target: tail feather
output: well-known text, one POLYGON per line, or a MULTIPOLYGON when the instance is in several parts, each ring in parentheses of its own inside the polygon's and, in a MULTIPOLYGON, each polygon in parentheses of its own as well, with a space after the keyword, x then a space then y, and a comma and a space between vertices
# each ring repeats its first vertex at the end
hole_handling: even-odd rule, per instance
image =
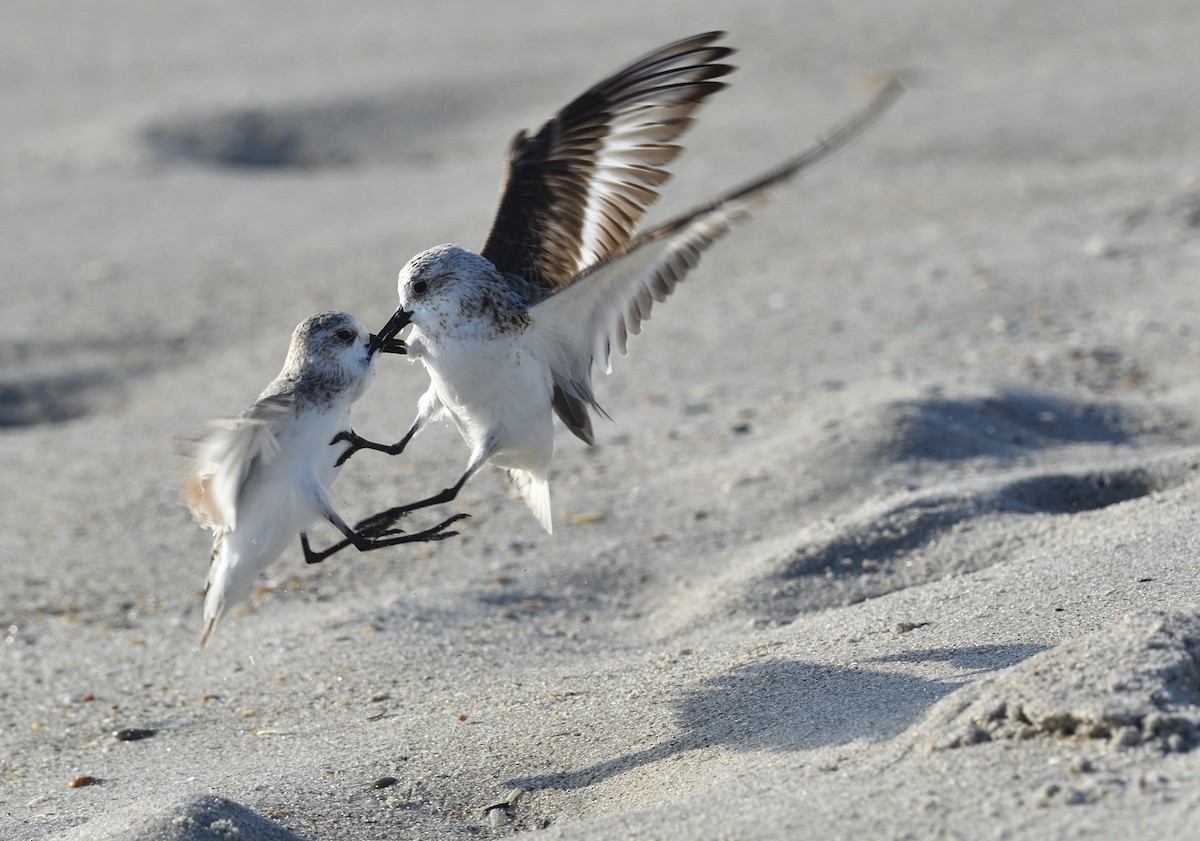
POLYGON ((226 563, 221 556, 224 548, 224 540, 227 529, 214 529, 214 539, 205 586, 204 616, 205 622, 205 628, 200 644, 202 648, 206 648, 216 627, 224 608, 224 598, 214 588, 214 578, 220 566, 226 563))
POLYGON ((215 631, 219 616, 214 616, 208 619, 200 644, 201 648, 206 648, 213 633, 215 631))
POLYGON ((526 470, 510 469, 508 473, 510 481, 515 484, 520 494, 547 533, 553 533, 550 497, 548 480, 543 476, 536 475, 526 470))

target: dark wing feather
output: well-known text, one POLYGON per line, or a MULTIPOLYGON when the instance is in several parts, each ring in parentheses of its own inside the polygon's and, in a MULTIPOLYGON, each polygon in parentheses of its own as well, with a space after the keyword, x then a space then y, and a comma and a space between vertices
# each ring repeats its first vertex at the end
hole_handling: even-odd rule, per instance
POLYGON ((553 391, 552 407, 557 415, 574 435, 590 446, 594 444, 594 436, 587 404, 579 398, 564 391, 556 384, 553 391))
POLYGON ((539 343, 539 351, 550 366, 556 391, 597 409, 592 387, 592 371, 594 364, 608 369, 613 348, 624 355, 628 336, 639 332, 655 301, 663 301, 699 262, 703 252, 779 185, 835 154, 861 135, 900 95, 904 87, 895 79, 876 95, 870 104, 809 149, 755 179, 683 215, 639 235, 620 254, 582 273, 567 287, 532 307, 530 330, 539 343))
POLYGON ((714 44, 724 33, 712 32, 681 40, 652 51, 614 72, 566 106, 533 136, 520 132, 511 146, 507 177, 492 228, 481 253, 502 272, 522 278, 550 293, 566 285, 579 273, 625 249, 648 206, 658 198, 657 190, 671 175, 663 168, 677 157, 683 148, 672 143, 690 126, 693 113, 706 98, 725 86, 719 79, 734 69, 719 62, 734 51, 714 44))

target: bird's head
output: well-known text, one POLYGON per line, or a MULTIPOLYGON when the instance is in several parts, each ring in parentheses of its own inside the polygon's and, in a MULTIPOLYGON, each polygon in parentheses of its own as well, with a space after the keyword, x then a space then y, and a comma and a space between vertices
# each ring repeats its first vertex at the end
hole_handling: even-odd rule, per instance
POLYGON ((508 291, 504 278, 490 261, 457 245, 445 244, 424 251, 412 258, 399 273, 398 282, 399 307, 374 341, 378 349, 387 350, 386 343, 394 341, 396 335, 410 323, 428 337, 466 328, 508 291))
POLYGON ((354 388, 353 400, 358 398, 366 388, 374 374, 374 354, 372 350, 372 336, 358 319, 344 312, 330 311, 310 316, 298 325, 293 334, 284 371, 306 380, 315 379, 336 383, 339 388, 354 388))

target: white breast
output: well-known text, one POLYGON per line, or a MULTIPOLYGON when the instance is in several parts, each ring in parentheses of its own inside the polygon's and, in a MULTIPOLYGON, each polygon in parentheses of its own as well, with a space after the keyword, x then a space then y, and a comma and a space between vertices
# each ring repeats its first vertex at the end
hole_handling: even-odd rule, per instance
POLYGON ((452 343, 433 346, 426 341, 422 343, 420 356, 439 398, 470 446, 475 449, 490 437, 497 439, 498 450, 489 461, 507 467, 542 467, 549 461, 553 448, 553 427, 550 407, 552 384, 549 367, 524 346, 521 335, 502 334, 497 337, 458 337, 452 343))

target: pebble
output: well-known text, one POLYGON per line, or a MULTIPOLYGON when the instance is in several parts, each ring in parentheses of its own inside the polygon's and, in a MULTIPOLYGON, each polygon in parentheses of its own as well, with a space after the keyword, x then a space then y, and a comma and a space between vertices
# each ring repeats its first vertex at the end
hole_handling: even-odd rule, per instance
POLYGON ((394 785, 398 782, 397 778, 390 776, 382 776, 372 781, 371 787, 375 789, 382 789, 390 787, 394 785))
POLYGON ((74 779, 68 784, 70 788, 78 788, 93 785, 99 782, 98 779, 90 775, 80 775, 74 779))
POLYGON ((136 741, 146 739, 155 736, 157 731, 153 729, 141 728, 125 728, 113 732, 113 737, 119 741, 136 741))
POLYGON ((1115 248, 1106 238, 1099 234, 1093 234, 1083 245, 1083 252, 1086 256, 1094 258, 1109 258, 1115 256, 1116 252, 1115 248))

